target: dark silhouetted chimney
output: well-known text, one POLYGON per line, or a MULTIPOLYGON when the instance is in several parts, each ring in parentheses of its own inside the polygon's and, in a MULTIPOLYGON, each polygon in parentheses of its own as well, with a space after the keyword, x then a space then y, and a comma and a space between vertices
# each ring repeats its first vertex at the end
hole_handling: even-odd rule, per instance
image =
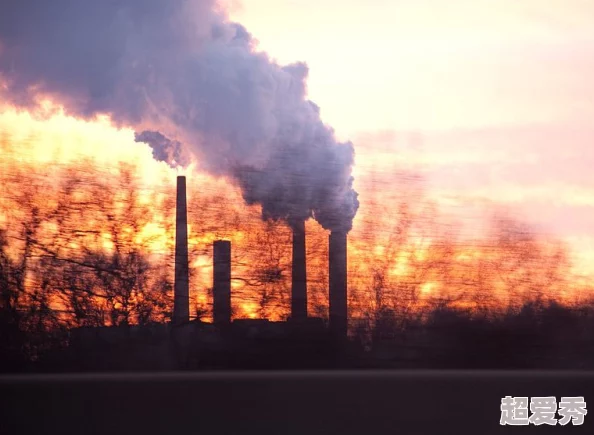
POLYGON ((347 234, 344 232, 332 232, 329 237, 329 327, 332 333, 339 338, 346 337, 347 333, 347 234))
POLYGON ((173 313, 173 323, 178 324, 189 321, 189 285, 187 223, 186 186, 186 178, 183 176, 177 176, 176 218, 175 260, 174 306, 173 313))
POLYGON ((218 240, 213 243, 213 320, 215 324, 221 325, 230 323, 231 319, 231 241, 218 240))
POLYGON ((293 234, 292 255, 292 285, 291 308, 291 319, 303 319, 307 318, 307 293, 306 270, 306 250, 305 223, 302 221, 292 225, 293 234))

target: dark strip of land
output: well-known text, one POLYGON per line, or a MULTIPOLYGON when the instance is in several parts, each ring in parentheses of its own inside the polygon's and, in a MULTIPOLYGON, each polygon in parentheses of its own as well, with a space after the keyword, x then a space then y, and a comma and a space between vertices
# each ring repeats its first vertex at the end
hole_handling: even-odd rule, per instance
POLYGON ((206 372, 66 374, 0 376, 0 433, 13 434, 150 434, 240 434, 371 434, 380 433, 409 434, 493 434, 518 432, 543 433, 594 433, 594 415, 586 415, 584 426, 511 428, 499 426, 501 398, 507 395, 532 397, 541 396, 584 396, 588 405, 594 409, 594 372, 564 371, 488 371, 363 370, 351 371, 206 372))

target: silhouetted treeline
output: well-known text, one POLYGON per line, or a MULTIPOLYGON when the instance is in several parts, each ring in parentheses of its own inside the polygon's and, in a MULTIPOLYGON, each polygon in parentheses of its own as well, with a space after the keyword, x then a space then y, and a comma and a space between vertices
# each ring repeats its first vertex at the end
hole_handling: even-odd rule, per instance
POLYGON ((446 308, 438 308, 428 313, 426 318, 409 323, 405 329, 398 328, 393 313, 384 312, 383 320, 372 329, 372 341, 365 344, 365 338, 355 333, 347 346, 337 346, 324 329, 316 328, 305 333, 298 331, 292 334, 286 324, 251 323, 247 325, 236 325, 231 333, 221 333, 209 323, 193 323, 178 332, 165 324, 127 325, 105 328, 82 328, 46 336, 37 336, 35 331, 10 336, 12 343, 7 342, 8 335, 3 333, 2 371, 83 371, 203 369, 395 368, 478 369, 594 369, 594 304, 572 309, 555 304, 528 303, 518 311, 495 317, 488 317, 446 308), (18 351, 20 345, 39 339, 43 339, 44 347, 33 360, 18 351))
POLYGON ((479 314, 446 308, 438 308, 428 313, 426 318, 412 322, 403 330, 396 327, 397 322, 392 313, 385 313, 382 320, 373 331, 373 338, 366 361, 369 365, 375 367, 472 368, 505 369, 594 369, 594 303, 575 308, 564 307, 554 302, 548 303, 528 302, 517 310, 494 316, 479 314))
MULTIPOLYGON (((509 216, 499 213, 482 235, 462 236, 462 229, 441 218, 438 207, 424 196, 421 179, 409 173, 371 173, 358 188, 362 204, 349 237, 349 309, 351 337, 369 351, 377 363, 404 364, 410 354, 411 364, 485 365, 487 360, 503 365, 545 366, 566 356, 565 366, 588 365, 591 352, 591 285, 572 272, 569 252, 562 243, 545 238, 509 216), (567 332, 565 339, 554 330, 567 332)), ((162 324, 169 322, 172 306, 175 177, 168 168, 148 182, 142 180, 138 166, 119 164, 102 165, 90 160, 44 166, 29 161, 19 146, 6 139, 1 140, 0 176, 3 189, 0 198, 0 341, 3 370, 18 370, 70 345, 70 331, 77 329, 162 324)), ((233 318, 265 318, 277 321, 287 319, 290 307, 291 231, 283 221, 262 221, 259 207, 245 206, 237 189, 225 180, 194 174, 188 182, 192 319, 211 319, 212 241, 221 238, 232 240, 233 318)), ((311 220, 306 223, 309 315, 326 320, 328 305, 328 233, 311 220)))

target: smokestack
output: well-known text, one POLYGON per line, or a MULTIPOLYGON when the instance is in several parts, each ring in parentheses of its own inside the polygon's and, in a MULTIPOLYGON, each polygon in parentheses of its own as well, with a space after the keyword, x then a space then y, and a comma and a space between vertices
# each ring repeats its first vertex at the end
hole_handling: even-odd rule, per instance
POLYGON ((177 176, 176 216, 175 264, 174 302, 173 317, 173 323, 177 324, 186 323, 189 319, 189 281, 188 258, 187 223, 186 184, 186 178, 183 176, 177 176))
POLYGON ((291 319, 303 319, 307 318, 307 294, 306 271, 306 249, 305 226, 304 221, 300 221, 292 226, 293 232, 292 257, 292 285, 291 308, 291 319))
POLYGON ((231 245, 230 241, 218 240, 213 243, 213 320, 215 324, 223 325, 231 323, 231 245))
POLYGON ((347 333, 347 232, 332 231, 329 238, 329 327, 332 333, 338 338, 346 337, 347 333))

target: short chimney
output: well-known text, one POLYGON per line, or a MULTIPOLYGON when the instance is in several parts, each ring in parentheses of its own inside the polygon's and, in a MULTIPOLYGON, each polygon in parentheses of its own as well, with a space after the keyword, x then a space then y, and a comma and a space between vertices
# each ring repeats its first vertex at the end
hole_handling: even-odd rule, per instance
POLYGON ((213 243, 213 323, 220 325, 229 324, 231 321, 231 241, 218 240, 213 243))
POLYGON ((329 328, 331 332, 335 337, 340 338, 346 337, 347 333, 347 233, 332 231, 329 237, 329 328))
POLYGON ((189 280, 188 257, 188 241, 187 218, 186 189, 186 178, 183 176, 177 176, 177 183, 176 211, 175 246, 175 271, 173 321, 174 324, 180 324, 189 321, 189 280))
POLYGON ((291 318, 297 320, 303 319, 307 318, 307 292, 306 269, 306 249, 305 226, 304 221, 300 221, 292 225, 293 236, 292 251, 292 283, 291 306, 291 318))

